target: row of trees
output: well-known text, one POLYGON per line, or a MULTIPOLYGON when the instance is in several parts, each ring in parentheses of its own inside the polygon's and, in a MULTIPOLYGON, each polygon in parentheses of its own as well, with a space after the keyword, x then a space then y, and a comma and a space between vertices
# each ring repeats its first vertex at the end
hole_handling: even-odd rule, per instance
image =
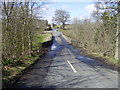
POLYGON ((118 60, 120 60, 120 28, 120 10, 120 2, 115 1, 113 2, 110 0, 105 0, 107 1, 101 0, 99 0, 99 1, 95 3, 96 10, 92 13, 92 18, 94 18, 94 21, 90 20, 91 19, 87 19, 83 21, 82 21, 77 18, 75 18, 73 19, 72 30, 74 33, 72 34, 72 38, 73 38, 77 41, 77 45, 81 46, 79 47, 84 47, 85 49, 90 51, 93 52, 98 52, 105 56, 114 57, 118 60))
POLYGON ((25 2, 19 2, 15 1, 17 2, 1 2, 2 8, 2 51, 2 60, 12 59, 13 58, 17 58, 23 56, 31 55, 32 53, 32 48, 33 42, 34 44, 33 37, 35 36, 36 32, 40 32, 43 29, 45 24, 41 22, 40 18, 37 17, 37 13, 36 10, 41 8, 41 7, 46 4, 43 2, 25 2))
POLYGON ((120 60, 120 34, 119 36, 120 30, 120 20, 119 22, 120 14, 120 1, 116 0, 113 1, 109 0, 103 1, 105 0, 101 0, 101 3, 99 0, 96 4, 97 13, 92 13, 97 16, 98 16, 97 19, 101 18, 100 19, 102 20, 104 28, 103 31, 104 29, 104 36, 109 35, 110 37, 110 42, 115 48, 114 47, 115 53, 115 58, 118 60, 120 60), (103 11, 105 12, 102 12, 103 11))

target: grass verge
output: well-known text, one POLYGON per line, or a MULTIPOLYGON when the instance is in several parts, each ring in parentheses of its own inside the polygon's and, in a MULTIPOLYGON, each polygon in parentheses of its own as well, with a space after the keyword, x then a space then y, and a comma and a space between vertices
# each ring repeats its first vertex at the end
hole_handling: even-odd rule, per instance
MULTIPOLYGON (((23 71, 29 67, 35 62, 38 60, 39 56, 40 56, 42 55, 38 55, 34 56, 26 56, 13 59, 6 60, 2 62, 2 87, 5 88, 9 87, 11 82, 15 79, 18 78, 19 75, 23 73, 23 71)), ((33 47, 38 45, 38 43, 42 43, 47 41, 51 39, 51 34, 49 33, 45 33, 43 34, 38 34, 35 36, 34 36, 33 40, 34 44, 33 42, 33 47)))
POLYGON ((86 55, 96 60, 98 60, 105 64, 109 65, 113 70, 119 70, 120 68, 120 62, 117 60, 113 58, 109 57, 105 56, 107 57, 101 55, 98 53, 89 53, 89 51, 86 55))
MULTIPOLYGON (((75 48, 79 49, 81 52, 83 54, 92 58, 96 60, 98 60, 112 67, 112 69, 117 70, 119 70, 120 68, 120 62, 117 60, 116 59, 105 56, 103 56, 96 52, 90 52, 82 48, 75 44, 77 43, 73 42, 73 44, 71 41, 71 43, 74 47, 75 48)), ((61 32, 66 36, 70 38, 72 35, 71 36, 71 31, 69 30, 64 30, 60 29, 62 30, 57 30, 61 32)), ((74 41, 75 41, 75 40, 74 39, 74 41)))
POLYGON ((27 57, 23 57, 18 59, 18 58, 13 60, 12 63, 6 64, 7 63, 10 61, 11 61, 11 59, 6 61, 6 62, 3 63, 2 72, 2 84, 3 88, 9 86, 9 85, 13 79, 15 79, 17 76, 18 75, 22 73, 22 71, 28 67, 36 61, 39 57, 35 56, 37 57, 29 56, 25 56, 27 57))
POLYGON ((120 61, 117 60, 113 58, 105 56, 103 56, 100 54, 96 52, 90 52, 86 50, 85 51, 82 47, 78 47, 76 44, 72 43, 71 44, 73 47, 74 45, 74 49, 75 48, 79 50, 80 50, 82 55, 85 55, 91 58, 99 61, 107 65, 112 69, 115 70, 119 70, 120 68, 120 61))
POLYGON ((42 43, 50 40, 51 38, 51 34, 50 33, 46 33, 44 34, 36 34, 38 35, 34 36, 33 41, 34 42, 33 45, 34 46, 38 45, 38 43, 42 43))

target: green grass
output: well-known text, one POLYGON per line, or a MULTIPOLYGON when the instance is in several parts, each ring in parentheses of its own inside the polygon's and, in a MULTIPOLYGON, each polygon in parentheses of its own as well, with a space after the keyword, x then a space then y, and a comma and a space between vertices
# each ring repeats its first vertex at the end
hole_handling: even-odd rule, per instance
MULTIPOLYGON (((25 57, 21 57, 13 59, 6 60, 2 62, 3 67, 2 72, 2 77, 3 87, 9 86, 8 85, 13 78, 14 78, 19 74, 26 68, 30 66, 32 64, 37 60, 38 57, 39 59, 39 56, 33 56, 35 57, 31 56, 23 56, 25 57)), ((51 39, 51 34, 50 33, 46 33, 44 34, 39 34, 34 37, 33 40, 34 44, 33 42, 33 46, 37 46, 39 44, 37 43, 42 43, 47 41, 51 39)))
POLYGON ((38 57, 36 56, 37 57, 29 56, 25 56, 27 57, 22 57, 18 59, 18 58, 13 61, 15 62, 11 63, 14 65, 8 65, 8 64, 3 66, 2 75, 3 88, 4 87, 6 87, 9 83, 9 81, 13 79, 14 77, 15 79, 15 76, 21 73, 24 69, 28 67, 33 63, 35 62, 38 57))
POLYGON ((47 34, 39 34, 35 36, 34 35, 33 41, 33 43, 34 41, 33 46, 35 46, 39 43, 42 43, 47 41, 51 39, 50 36, 51 38, 51 34, 49 33, 45 33, 47 34))
POLYGON ((19 67, 10 67, 9 69, 5 70, 2 71, 2 76, 3 74, 2 79, 3 87, 7 86, 8 85, 10 80, 12 79, 23 70, 26 68, 22 66, 17 66, 19 67))
POLYGON ((120 64, 120 62, 117 62, 119 61, 115 59, 110 57, 106 57, 101 55, 97 53, 93 53, 91 54, 95 57, 100 57, 106 60, 106 61, 117 65, 118 64, 120 64))
POLYGON ((66 30, 60 29, 57 31, 62 32, 70 32, 70 30, 66 30))

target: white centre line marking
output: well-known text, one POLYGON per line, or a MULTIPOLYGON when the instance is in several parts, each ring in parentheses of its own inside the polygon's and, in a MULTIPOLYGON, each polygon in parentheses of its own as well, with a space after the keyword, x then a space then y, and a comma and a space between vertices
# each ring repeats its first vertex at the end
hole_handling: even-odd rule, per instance
POLYGON ((71 67, 74 72, 77 72, 68 59, 67 61, 71 67))

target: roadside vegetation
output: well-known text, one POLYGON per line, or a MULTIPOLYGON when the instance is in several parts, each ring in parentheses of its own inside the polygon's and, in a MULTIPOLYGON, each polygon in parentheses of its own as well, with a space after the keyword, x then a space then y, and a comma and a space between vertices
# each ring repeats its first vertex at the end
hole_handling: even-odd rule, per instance
POLYGON ((2 9, 3 13, 2 11, 2 87, 5 88, 9 86, 12 82, 15 79, 21 75, 24 71, 25 70, 40 58, 45 52, 42 47, 42 43, 47 41, 51 39, 51 34, 49 33, 44 33, 44 29, 47 25, 48 24, 46 20, 42 20, 41 16, 39 17, 38 17, 36 12, 38 9, 40 13, 41 11, 40 9, 47 3, 43 2, 34 2, 30 1, 32 2, 0 2, 0 4, 3 8, 2 9), (38 51, 39 49, 39 53, 38 51))
POLYGON ((117 21, 117 20, 119 13, 118 9, 119 3, 115 2, 111 2, 108 0, 108 2, 105 2, 101 0, 101 2, 99 2, 95 3, 96 9, 97 10, 93 12, 91 16, 91 19, 87 19, 81 20, 79 18, 75 18, 72 20, 72 24, 68 25, 67 24, 66 30, 62 30, 60 29, 59 31, 63 32, 64 35, 68 36, 71 40, 71 44, 72 44, 76 47, 82 49, 80 50, 87 54, 85 55, 91 56, 93 58, 98 59, 107 63, 114 66, 118 67, 118 65, 120 58, 119 59, 120 53, 120 48, 118 48, 120 40, 120 36, 118 32, 119 25, 117 21), (105 6, 107 7, 104 7, 105 6))
POLYGON ((33 37, 33 47, 39 45, 37 44, 41 43, 51 40, 51 34, 50 33, 46 33, 40 34, 38 33, 37 35, 33 37))
MULTIPOLYGON (((120 63, 119 60, 115 59, 114 54, 115 56, 115 50, 114 52, 115 47, 108 52, 107 51, 109 46, 106 46, 102 47, 102 45, 98 44, 100 45, 95 45, 93 36, 92 35, 90 36, 89 37, 90 33, 91 32, 87 33, 86 34, 86 35, 82 33, 84 35, 77 35, 80 34, 80 29, 78 29, 79 31, 75 33, 74 30, 76 29, 71 29, 74 28, 70 26, 72 25, 68 26, 71 27, 71 28, 69 31, 68 29, 66 30, 59 29, 58 31, 62 32, 63 34, 63 35, 67 36, 68 39, 72 39, 70 40, 71 42, 69 43, 75 47, 73 48, 79 49, 83 55, 86 55, 94 59, 102 61, 102 62, 107 64, 113 66, 114 69, 118 70, 118 67, 120 63), (82 39, 83 37, 83 41, 82 39), (100 50, 101 48, 101 52, 100 50), (92 38, 89 38, 90 37, 92 38)), ((87 29, 86 32, 88 32, 87 29)), ((101 42, 100 40, 99 42, 101 42)), ((86 24, 85 25, 86 27, 86 24)))
MULTIPOLYGON (((18 75, 22 74, 23 71, 30 66, 39 59, 39 57, 43 55, 45 53, 44 51, 40 52, 42 53, 34 54, 34 56, 29 55, 23 56, 16 58, 6 59, 8 60, 2 61, 3 68, 2 66, 3 70, 2 68, 2 76, 3 74, 2 78, 3 82, 3 87, 6 86, 11 83, 11 80, 12 82, 14 78, 15 80, 18 76, 18 75)), ((34 44, 33 42, 33 47, 37 46, 41 46, 39 44, 50 40, 51 38, 51 34, 47 33, 45 34, 41 34, 37 35, 33 38, 34 44)))
POLYGON ((7 87, 11 84, 13 80, 17 79, 19 76, 20 75, 24 72, 22 71, 25 70, 27 68, 37 60, 35 59, 38 59, 37 55, 36 57, 30 56, 25 56, 27 57, 23 57, 14 59, 5 60, 7 61, 2 63, 3 64, 2 73, 2 86, 3 88, 7 87))

